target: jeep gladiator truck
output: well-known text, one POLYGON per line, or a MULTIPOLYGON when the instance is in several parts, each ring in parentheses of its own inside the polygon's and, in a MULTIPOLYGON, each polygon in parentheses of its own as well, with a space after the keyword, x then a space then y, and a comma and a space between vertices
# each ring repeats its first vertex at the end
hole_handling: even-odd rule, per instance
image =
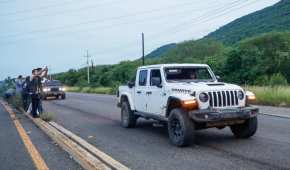
POLYGON ((253 93, 245 90, 237 85, 220 82, 208 65, 202 64, 163 64, 161 65, 152 65, 139 67, 137 71, 135 82, 131 82, 126 86, 120 86, 117 93, 118 99, 118 106, 121 107, 121 125, 126 128, 131 128, 135 126, 138 118, 142 117, 146 119, 154 119, 167 124, 168 132, 171 143, 177 146, 183 146, 190 145, 194 140, 194 132, 197 130, 216 127, 214 128, 222 129, 229 126, 233 134, 239 138, 248 138, 255 134, 257 127, 257 120, 258 108, 251 107, 250 104, 256 98, 253 93))
POLYGON ((65 89, 61 83, 60 81, 56 80, 48 80, 43 83, 42 97, 44 100, 48 98, 49 97, 53 97, 57 98, 57 99, 61 97, 61 99, 65 99, 66 98, 65 89))

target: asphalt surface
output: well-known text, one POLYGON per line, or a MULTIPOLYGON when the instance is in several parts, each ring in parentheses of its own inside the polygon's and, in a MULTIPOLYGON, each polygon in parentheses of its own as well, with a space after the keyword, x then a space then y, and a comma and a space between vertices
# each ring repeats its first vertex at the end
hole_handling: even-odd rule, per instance
POLYGON ((7 170, 13 169, 16 170, 31 169, 31 170, 35 169, 34 165, 26 149, 24 144, 21 139, 9 115, 4 109, 2 105, 0 103, 0 169, 7 170))
MULTIPOLYGON (((0 103, 0 170, 31 170, 36 169, 31 158, 22 141, 14 125, 12 120, 9 115, 9 113, 5 111, 2 105, 0 103)), ((28 135, 30 139, 44 160, 50 170, 79 170, 83 169, 74 161, 69 154, 64 151, 58 146, 41 130, 30 120, 26 116, 21 113, 15 111, 17 119, 18 119, 28 135)))
POLYGON ((212 129, 198 131, 195 145, 185 148, 177 148, 169 143, 166 127, 153 125, 154 121, 138 120, 138 124, 136 128, 132 129, 125 129, 120 126, 120 110, 116 106, 116 97, 107 95, 68 93, 66 100, 52 100, 44 102, 45 110, 56 114, 56 122, 80 136, 103 151, 122 163, 133 169, 164 169, 168 170, 175 169, 245 169, 249 170, 254 169, 290 169, 290 119, 283 118, 264 115, 260 115, 258 119, 259 123, 258 131, 254 137, 244 140, 234 138, 228 127, 222 130, 212 129))

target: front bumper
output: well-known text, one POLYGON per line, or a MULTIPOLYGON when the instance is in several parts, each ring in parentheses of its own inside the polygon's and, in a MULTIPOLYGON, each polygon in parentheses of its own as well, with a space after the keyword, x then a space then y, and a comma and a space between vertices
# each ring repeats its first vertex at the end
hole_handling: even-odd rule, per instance
POLYGON ((47 97, 58 96, 64 95, 66 93, 63 91, 59 91, 55 92, 51 91, 49 92, 43 92, 42 95, 43 96, 47 97))
POLYGON ((241 120, 245 120, 249 118, 257 116, 258 112, 259 114, 259 109, 254 107, 245 107, 244 108, 240 108, 220 109, 208 109, 191 111, 190 110, 189 115, 194 121, 202 123, 209 123, 229 121, 241 120))

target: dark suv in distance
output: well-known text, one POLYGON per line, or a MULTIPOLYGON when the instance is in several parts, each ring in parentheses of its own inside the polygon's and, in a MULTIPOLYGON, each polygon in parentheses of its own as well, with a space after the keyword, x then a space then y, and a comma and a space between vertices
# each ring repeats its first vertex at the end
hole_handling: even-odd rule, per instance
POLYGON ((65 87, 62 85, 60 81, 56 80, 47 80, 49 81, 45 81, 43 84, 42 96, 44 100, 48 98, 49 97, 54 97, 58 99, 58 98, 65 99, 66 97, 65 91, 65 87))

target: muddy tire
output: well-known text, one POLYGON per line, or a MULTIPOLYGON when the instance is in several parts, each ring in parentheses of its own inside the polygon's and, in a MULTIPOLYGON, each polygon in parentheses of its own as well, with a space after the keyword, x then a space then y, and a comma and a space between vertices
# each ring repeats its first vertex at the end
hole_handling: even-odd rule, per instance
POLYGON ((136 126, 137 118, 137 117, 134 113, 130 108, 130 106, 128 102, 127 101, 123 101, 125 102, 122 102, 121 113, 121 123, 122 127, 127 128, 132 128, 136 126))
POLYGON ((181 109, 173 109, 170 113, 168 120, 168 132, 171 143, 176 146, 180 147, 187 146, 192 144, 194 139, 194 130, 195 132, 194 124, 190 118, 189 117, 187 112, 181 109))
POLYGON ((252 117, 254 118, 251 118, 247 120, 242 124, 234 125, 230 127, 230 128, 232 132, 235 136, 235 137, 240 138, 249 138, 255 134, 257 130, 258 124, 258 122, 257 117, 252 117))

